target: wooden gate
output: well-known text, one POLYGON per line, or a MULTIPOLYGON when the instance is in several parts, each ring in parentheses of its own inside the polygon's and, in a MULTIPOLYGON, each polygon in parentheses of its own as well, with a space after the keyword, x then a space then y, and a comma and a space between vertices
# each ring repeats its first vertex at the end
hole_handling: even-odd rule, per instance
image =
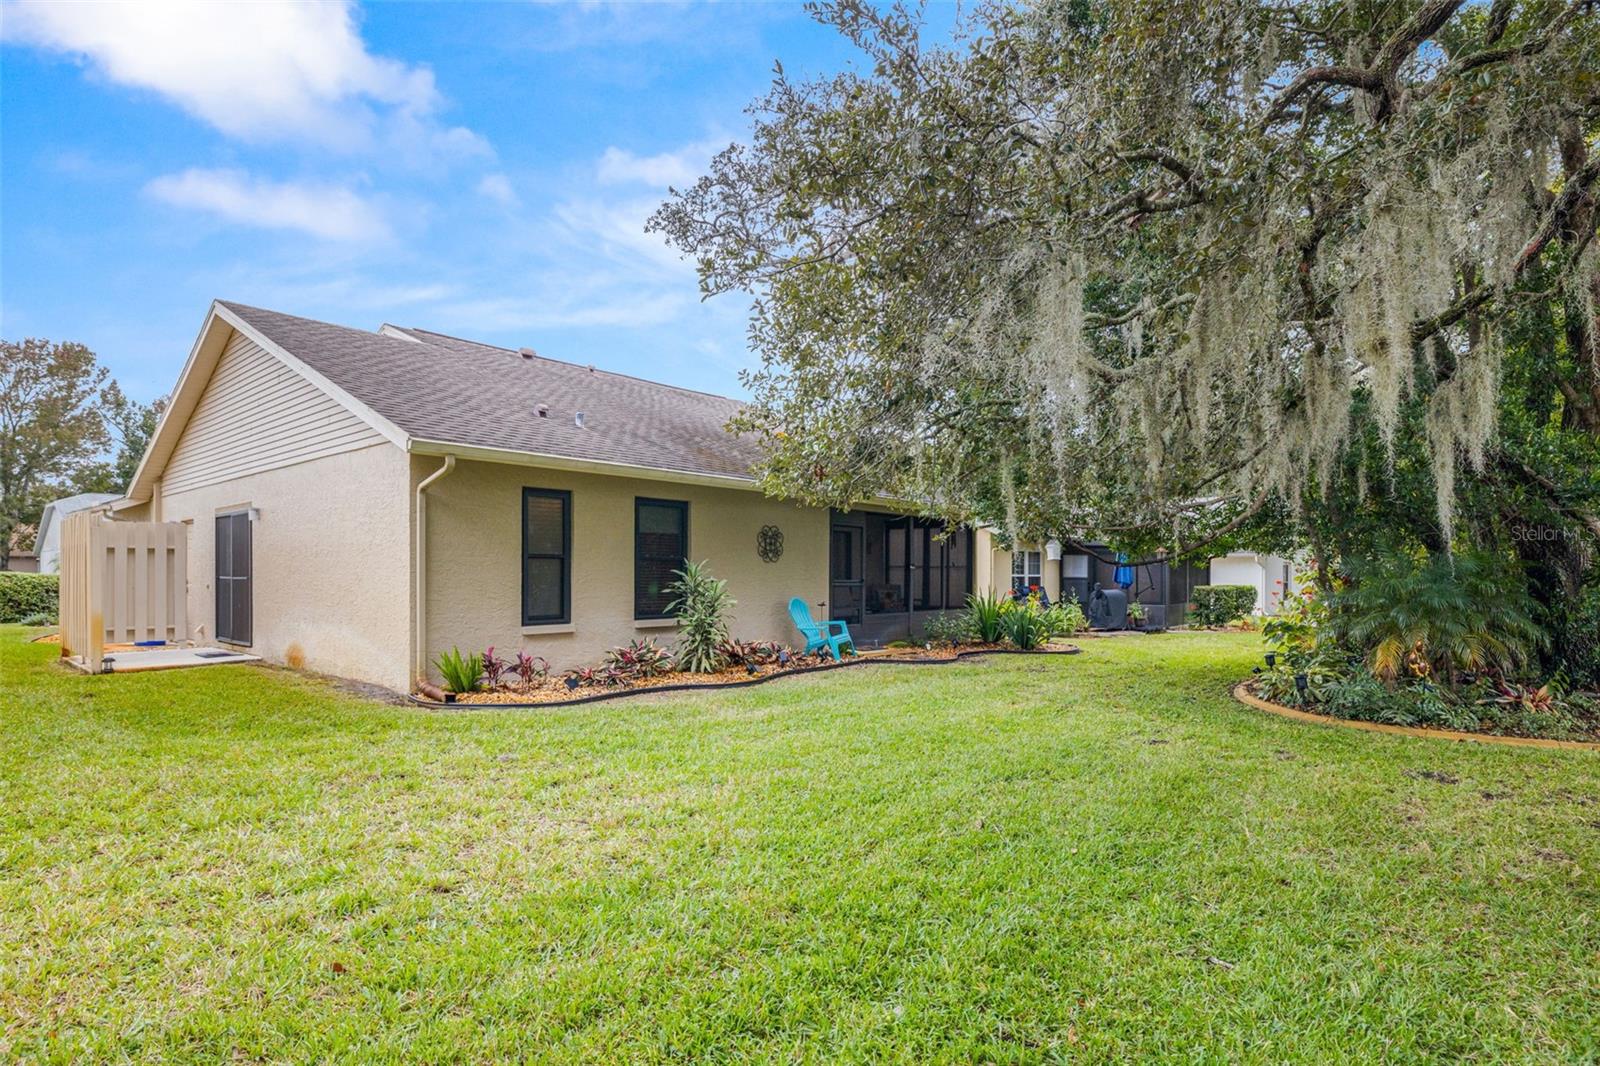
POLYGON ((67 516, 62 523, 60 565, 60 617, 63 654, 91 672, 100 671, 106 643, 183 642, 189 638, 187 614, 187 528, 183 523, 117 522, 91 512, 80 512, 67 516))

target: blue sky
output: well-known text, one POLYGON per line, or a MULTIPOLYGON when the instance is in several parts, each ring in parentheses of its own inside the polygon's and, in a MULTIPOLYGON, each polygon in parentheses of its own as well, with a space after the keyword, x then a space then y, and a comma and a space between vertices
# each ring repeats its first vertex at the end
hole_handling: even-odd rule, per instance
POLYGON ((712 153, 748 129, 744 108, 769 86, 774 59, 793 76, 833 72, 858 58, 839 37, 790 4, 280 4, 122 5, 6 3, 0 36, 0 333, 88 343, 132 396, 145 401, 169 390, 213 296, 366 328, 388 321, 437 329, 710 391, 737 393, 736 370, 755 362, 744 342, 746 304, 738 295, 700 302, 693 269, 642 226, 670 184, 692 181, 712 153))

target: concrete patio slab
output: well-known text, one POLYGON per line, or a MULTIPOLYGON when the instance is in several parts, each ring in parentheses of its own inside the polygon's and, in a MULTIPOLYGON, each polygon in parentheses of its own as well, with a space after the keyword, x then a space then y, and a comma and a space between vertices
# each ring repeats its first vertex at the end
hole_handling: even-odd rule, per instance
MULTIPOLYGON (((259 656, 217 648, 163 648, 147 648, 109 653, 104 657, 105 672, 120 673, 183 668, 260 661, 259 656)), ((74 659, 67 659, 69 663, 83 670, 82 665, 74 659)))

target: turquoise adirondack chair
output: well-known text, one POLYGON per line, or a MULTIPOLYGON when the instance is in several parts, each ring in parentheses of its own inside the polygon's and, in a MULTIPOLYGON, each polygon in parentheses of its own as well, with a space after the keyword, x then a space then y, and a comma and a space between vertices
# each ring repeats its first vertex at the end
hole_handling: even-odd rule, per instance
POLYGON ((791 600, 789 607, 792 619, 797 628, 806 639, 804 653, 808 654, 826 647, 836 662, 841 659, 841 646, 848 646, 852 655, 856 653, 854 641, 844 621, 825 621, 820 625, 813 620, 806 602, 798 596, 791 600))

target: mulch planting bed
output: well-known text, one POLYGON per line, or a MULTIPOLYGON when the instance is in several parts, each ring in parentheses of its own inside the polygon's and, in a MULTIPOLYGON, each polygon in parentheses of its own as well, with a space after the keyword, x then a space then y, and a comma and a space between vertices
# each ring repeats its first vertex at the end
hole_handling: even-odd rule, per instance
POLYGON ((996 654, 1047 655, 1076 654, 1080 649, 1071 644, 1053 643, 1027 653, 1004 645, 966 645, 959 648, 914 648, 873 650, 847 657, 837 663, 826 657, 798 657, 785 666, 774 663, 756 667, 754 674, 743 667, 733 667, 711 674, 674 672, 619 686, 583 686, 570 690, 559 676, 525 685, 519 683, 493 691, 459 694, 453 702, 441 703, 416 694, 409 696, 411 703, 427 707, 540 707, 574 705, 655 693, 701 690, 754 685, 785 677, 874 664, 907 665, 942 665, 971 657, 996 654))
POLYGON ((1294 708, 1265 699, 1256 692, 1253 683, 1246 681, 1233 686, 1233 695, 1237 701, 1252 708, 1292 720, 1397 736, 1520 747, 1600 751, 1600 742, 1533 737, 1512 736, 1483 732, 1469 732, 1421 726, 1405 726, 1336 717, 1319 711, 1294 708))

